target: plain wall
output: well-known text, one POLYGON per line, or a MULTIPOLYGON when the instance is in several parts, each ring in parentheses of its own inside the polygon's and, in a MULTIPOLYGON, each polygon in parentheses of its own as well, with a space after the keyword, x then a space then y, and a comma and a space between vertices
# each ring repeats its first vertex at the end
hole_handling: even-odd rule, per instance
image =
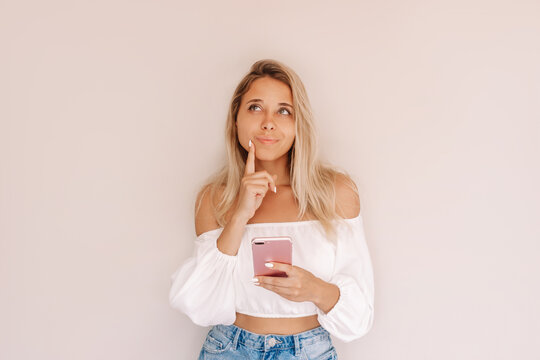
POLYGON ((375 322, 369 334, 352 343, 335 342, 341 360, 486 359, 540 359, 540 270, 540 190, 540 3, 536 1, 275 1, 189 2, 167 1, 11 1, 0 2, 0 358, 9 360, 118 359, 194 359, 209 328, 198 327, 168 305, 171 273, 192 253, 194 237, 193 207, 197 188, 224 160, 224 126, 228 104, 235 86, 256 59, 275 58, 292 67, 305 83, 320 134, 320 153, 324 159, 350 172, 359 187, 367 240, 375 273, 375 322))

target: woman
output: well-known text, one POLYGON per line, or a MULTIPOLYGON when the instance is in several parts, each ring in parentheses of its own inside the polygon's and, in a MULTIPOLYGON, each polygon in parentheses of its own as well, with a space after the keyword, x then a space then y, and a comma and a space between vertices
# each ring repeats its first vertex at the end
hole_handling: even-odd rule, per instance
POLYGON ((374 294, 372 267, 364 235, 358 191, 350 176, 318 161, 316 135, 309 102, 303 83, 292 69, 274 59, 255 62, 234 91, 226 124, 227 165, 203 186, 197 197, 195 211, 196 248, 193 256, 184 262, 172 276, 170 299, 171 306, 187 314, 196 325, 211 326, 198 359, 336 359, 337 355, 329 334, 347 342, 360 338, 372 327, 374 294), (286 277, 254 276, 250 239, 256 236, 282 236, 291 236, 293 244, 292 265, 272 261, 264 265, 286 273, 286 277))

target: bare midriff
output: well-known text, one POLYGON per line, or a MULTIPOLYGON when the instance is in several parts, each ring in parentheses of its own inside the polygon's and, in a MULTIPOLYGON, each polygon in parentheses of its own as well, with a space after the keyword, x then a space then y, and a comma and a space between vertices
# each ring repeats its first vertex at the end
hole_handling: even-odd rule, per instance
POLYGON ((290 335, 310 330, 320 326, 320 325, 317 319, 317 315, 313 315, 304 317, 288 318, 268 318, 256 317, 236 312, 236 318, 235 325, 248 331, 258 334, 290 335))

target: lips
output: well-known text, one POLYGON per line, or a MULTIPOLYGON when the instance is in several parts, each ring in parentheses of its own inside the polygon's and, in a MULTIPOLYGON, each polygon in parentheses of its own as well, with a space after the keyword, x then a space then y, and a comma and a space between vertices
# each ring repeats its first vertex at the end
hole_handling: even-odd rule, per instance
POLYGON ((279 140, 277 139, 265 137, 256 137, 257 140, 263 144, 273 144, 277 142, 279 140))

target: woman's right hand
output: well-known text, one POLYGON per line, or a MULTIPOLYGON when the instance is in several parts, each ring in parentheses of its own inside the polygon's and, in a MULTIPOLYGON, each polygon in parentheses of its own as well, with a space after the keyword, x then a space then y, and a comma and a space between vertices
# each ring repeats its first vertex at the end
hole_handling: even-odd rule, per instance
POLYGON ((244 175, 241 181, 237 206, 234 215, 246 222, 253 217, 256 211, 260 206, 268 190, 274 191, 276 188, 275 182, 277 179, 277 175, 271 176, 266 170, 255 172, 255 145, 252 141, 248 154, 245 167, 244 175))

